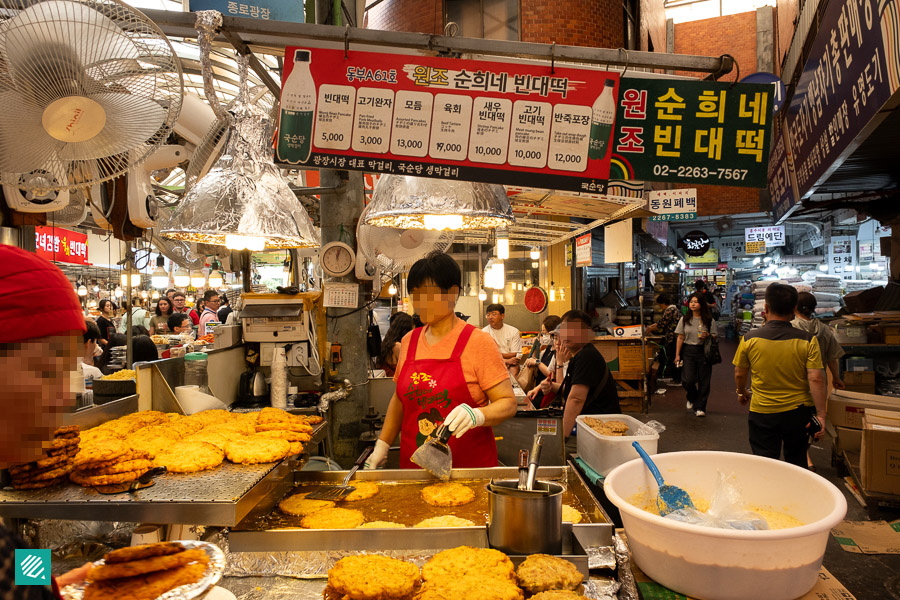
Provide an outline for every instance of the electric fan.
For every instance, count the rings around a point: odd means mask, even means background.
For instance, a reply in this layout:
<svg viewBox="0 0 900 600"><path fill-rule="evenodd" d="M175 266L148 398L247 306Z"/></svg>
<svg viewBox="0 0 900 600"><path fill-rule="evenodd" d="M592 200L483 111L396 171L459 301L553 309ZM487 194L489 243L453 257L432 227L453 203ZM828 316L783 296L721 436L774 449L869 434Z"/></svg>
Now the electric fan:
<svg viewBox="0 0 900 600"><path fill-rule="evenodd" d="M46 196L49 190L74 190L116 178L147 159L168 137L180 111L183 93L179 58L161 30L142 13L117 0L48 0L26 4L16 0L0 0L0 55L0 177L7 199L17 187L31 197ZM89 181L70 176L75 170L92 175Z"/></svg>
<svg viewBox="0 0 900 600"><path fill-rule="evenodd" d="M374 226L365 224L367 207L360 217L357 232L357 242L359 250L368 263L384 274L391 276L399 274L409 270L413 263L435 250L444 252L453 244L454 232L443 230L408 229Z"/></svg>

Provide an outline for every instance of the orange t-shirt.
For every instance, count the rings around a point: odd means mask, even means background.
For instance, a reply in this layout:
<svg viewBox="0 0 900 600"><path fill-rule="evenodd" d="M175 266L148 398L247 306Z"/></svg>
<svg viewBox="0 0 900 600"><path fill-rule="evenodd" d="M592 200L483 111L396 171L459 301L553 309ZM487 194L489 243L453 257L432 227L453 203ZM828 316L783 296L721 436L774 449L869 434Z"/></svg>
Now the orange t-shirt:
<svg viewBox="0 0 900 600"><path fill-rule="evenodd" d="M490 335L476 328L472 333L469 341L463 350L460 358L463 374L474 403L479 406L485 406L487 402L486 390L509 378L508 370L504 364L496 343ZM449 358L466 323L459 318L453 329L433 346L428 344L424 330L420 336L416 359L445 359ZM398 381L406 360L412 332L402 338L400 353L393 380Z"/></svg>

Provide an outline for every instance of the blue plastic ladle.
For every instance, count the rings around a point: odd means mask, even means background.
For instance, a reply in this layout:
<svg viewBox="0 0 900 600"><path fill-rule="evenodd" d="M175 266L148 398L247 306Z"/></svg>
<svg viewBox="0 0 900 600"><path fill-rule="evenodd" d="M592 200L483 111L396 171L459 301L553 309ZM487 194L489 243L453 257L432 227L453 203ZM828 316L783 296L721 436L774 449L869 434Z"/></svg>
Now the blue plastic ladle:
<svg viewBox="0 0 900 600"><path fill-rule="evenodd" d="M682 509L691 508L695 508L693 503L689 495L686 491L679 487L665 484L662 476L659 470L651 458L636 440L632 444L643 460L658 484L658 490L657 505L660 515L664 516L672 512Z"/></svg>

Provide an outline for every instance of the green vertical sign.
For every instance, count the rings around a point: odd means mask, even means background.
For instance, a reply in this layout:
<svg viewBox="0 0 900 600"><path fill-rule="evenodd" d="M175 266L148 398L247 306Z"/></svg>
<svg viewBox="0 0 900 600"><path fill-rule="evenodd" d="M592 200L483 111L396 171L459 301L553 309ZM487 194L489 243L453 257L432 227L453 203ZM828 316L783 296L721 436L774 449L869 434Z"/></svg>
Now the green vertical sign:
<svg viewBox="0 0 900 600"><path fill-rule="evenodd" d="M765 84L621 78L614 134L610 179L656 181L753 187L766 187L772 121L773 87Z"/></svg>

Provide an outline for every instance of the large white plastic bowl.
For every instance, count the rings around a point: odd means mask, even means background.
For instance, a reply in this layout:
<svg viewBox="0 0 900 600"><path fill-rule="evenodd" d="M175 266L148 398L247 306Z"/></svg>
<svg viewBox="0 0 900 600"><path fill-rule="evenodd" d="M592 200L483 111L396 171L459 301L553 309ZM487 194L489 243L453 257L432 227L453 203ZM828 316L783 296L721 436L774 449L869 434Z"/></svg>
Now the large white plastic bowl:
<svg viewBox="0 0 900 600"><path fill-rule="evenodd" d="M749 506L783 512L799 519L804 526L779 530L741 531L703 527L675 521L652 514L627 502L637 494L656 494L657 484L640 458L616 467L605 479L604 490L609 500L619 509L634 561L651 579L677 592L701 600L741 600L752 598L771 600L793 600L804 595L815 585L830 532L846 515L846 501L840 490L821 476L785 462L739 453L699 451L665 453L652 456L667 484L682 487L692 494L710 501L719 471L735 475L735 481Z"/></svg>

